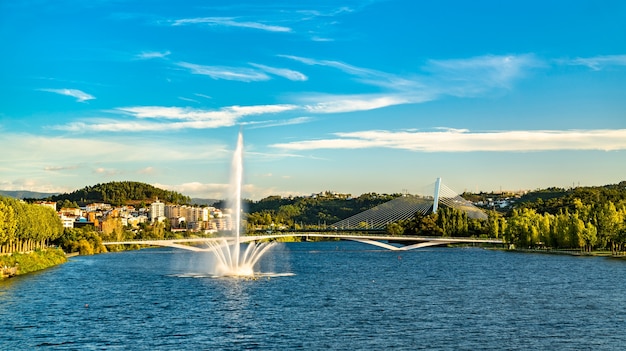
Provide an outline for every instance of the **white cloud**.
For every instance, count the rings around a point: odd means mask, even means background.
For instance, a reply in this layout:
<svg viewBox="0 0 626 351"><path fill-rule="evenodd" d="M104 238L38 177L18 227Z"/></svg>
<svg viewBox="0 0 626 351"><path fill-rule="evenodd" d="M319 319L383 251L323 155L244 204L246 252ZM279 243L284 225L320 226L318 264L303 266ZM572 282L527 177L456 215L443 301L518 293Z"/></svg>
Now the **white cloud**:
<svg viewBox="0 0 626 351"><path fill-rule="evenodd" d="M78 166L77 165L73 165L71 166L48 166L44 167L45 172L46 171L55 172L70 170L74 170L78 168Z"/></svg>
<svg viewBox="0 0 626 351"><path fill-rule="evenodd" d="M137 54L135 58L144 60L158 58L164 58L172 53L170 51L166 51L164 52L143 52L139 54Z"/></svg>
<svg viewBox="0 0 626 351"><path fill-rule="evenodd" d="M154 167L150 166L148 167L146 167L137 171L137 173L142 174L152 174L156 173L156 171Z"/></svg>
<svg viewBox="0 0 626 351"><path fill-rule="evenodd" d="M226 183L225 184L217 183L211 183L189 182L175 185L171 185L156 183L152 185L158 188L175 191L190 197L210 199L224 199L228 196L230 184Z"/></svg>
<svg viewBox="0 0 626 351"><path fill-rule="evenodd" d="M207 99L212 99L212 97L211 96L199 93L196 93L193 95Z"/></svg>
<svg viewBox="0 0 626 351"><path fill-rule="evenodd" d="M275 75L294 81L305 81L309 78L307 76L299 72L293 70L282 68L276 68L259 64L251 63L249 64L260 69L270 74Z"/></svg>
<svg viewBox="0 0 626 351"><path fill-rule="evenodd" d="M72 188L59 186L50 184L45 182L45 180L33 179L26 178L22 178L11 181L5 180L0 180L0 189L5 190L12 191L31 191L47 193L66 193L76 190Z"/></svg>
<svg viewBox="0 0 626 351"><path fill-rule="evenodd" d="M272 147L290 150L339 149L388 148L427 152L472 152L479 151L502 152L542 151L555 150L602 150L606 151L626 149L626 129L614 130L534 130L475 132L471 132L467 130L447 129L446 130L426 132L412 131L404 131L398 132L375 130L371 131L336 133L337 138L317 140L302 141L272 145Z"/></svg>
<svg viewBox="0 0 626 351"><path fill-rule="evenodd" d="M272 127L292 125L307 123L311 122L313 119L309 117L297 117L292 119L280 120L260 121L254 122L243 123L252 126L247 129L255 129Z"/></svg>
<svg viewBox="0 0 626 351"><path fill-rule="evenodd" d="M95 97L91 95L80 90L74 89L38 89L41 91L49 92L53 93L72 97L76 98L78 102L84 102L90 100L95 99Z"/></svg>
<svg viewBox="0 0 626 351"><path fill-rule="evenodd" d="M603 56L599 56L584 58L577 58L569 60L560 60L559 62L570 65L579 65L586 66L595 71L601 70L607 67L614 66L626 66L626 55L607 55Z"/></svg>
<svg viewBox="0 0 626 351"><path fill-rule="evenodd" d="M130 132L163 131L187 129L209 129L233 126L243 117L248 116L278 113L296 109L296 105L254 105L250 106L231 106L216 110L209 110L175 107L153 106L138 106L117 108L112 112L123 113L140 120L95 119L89 122L76 122L50 127L54 129L76 132L92 131L103 132Z"/></svg>
<svg viewBox="0 0 626 351"><path fill-rule="evenodd" d="M292 28L281 26L269 25L257 22L238 21L234 18L230 17L204 17L202 18L195 18L181 19L172 21L172 25L176 26L192 24L203 24L211 26L217 26L234 27L255 29L272 32L291 32Z"/></svg>
<svg viewBox="0 0 626 351"><path fill-rule="evenodd" d="M311 112L331 113L367 110L400 104L419 103L434 100L445 95L465 97L477 96L496 89L509 88L516 80L525 76L531 67L540 67L544 64L532 55L482 56L464 59L446 60L430 60L423 68L422 74L406 75L402 76L395 74L351 65L340 61L324 60L288 55L278 55L308 65L324 66L337 69L347 74L354 76L356 80L364 84L384 89L384 93L374 94L333 95L315 94L309 94L295 99L304 103L304 108Z"/></svg>
<svg viewBox="0 0 626 351"><path fill-rule="evenodd" d="M127 162L133 163L146 161L146 155L154 154L154 150L159 150L158 157L159 161L200 160L224 157L225 147L207 142L203 143L197 140L174 139L169 141L141 135L133 136L107 136L103 135L98 138L64 137L51 137L28 134L0 134L0 145L20 145L20 148L3 148L3 156L0 160L0 168L13 166L13 168L22 167L44 171L51 165L68 165L80 163L82 169L89 163L98 162L107 163L118 162L122 163Z"/></svg>
<svg viewBox="0 0 626 351"><path fill-rule="evenodd" d="M235 67L211 66L207 66L184 62L178 62L176 65L190 70L193 74L204 75L208 76L216 80L230 80L247 82L258 81L265 81L271 79L268 75L260 71L249 68Z"/></svg>
<svg viewBox="0 0 626 351"><path fill-rule="evenodd" d="M102 167L98 167L93 170L93 173L106 176L113 176L118 175L122 173L120 170L114 169L107 169Z"/></svg>
<svg viewBox="0 0 626 351"><path fill-rule="evenodd" d="M354 66L340 61L326 60L321 60L290 55L278 55L278 56L296 61L307 65L316 66L323 66L337 69L347 74L353 75L360 81L365 84L383 87L398 90L405 88L407 86L414 87L420 85L416 79L411 80L400 76L376 70Z"/></svg>
<svg viewBox="0 0 626 351"><path fill-rule="evenodd" d="M388 94L371 94L349 95L313 95L298 98L303 105L303 109L311 113L340 113L370 110L396 105L417 102L418 97L410 97L399 94L390 93Z"/></svg>
<svg viewBox="0 0 626 351"><path fill-rule="evenodd" d="M199 103L200 102L194 99L183 97L180 96L177 98L183 101L191 102L195 103Z"/></svg>

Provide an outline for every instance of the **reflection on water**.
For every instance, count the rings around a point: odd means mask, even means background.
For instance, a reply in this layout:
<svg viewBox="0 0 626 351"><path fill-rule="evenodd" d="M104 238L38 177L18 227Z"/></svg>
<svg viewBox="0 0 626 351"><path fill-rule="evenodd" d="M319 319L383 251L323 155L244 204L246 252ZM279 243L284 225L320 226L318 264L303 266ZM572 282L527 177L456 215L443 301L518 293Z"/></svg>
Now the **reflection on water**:
<svg viewBox="0 0 626 351"><path fill-rule="evenodd" d="M247 279L217 278L206 269L210 255L170 249L154 249L76 258L54 269L0 283L0 318L3 328L0 338L0 349L31 349L37 347L66 350L101 349L164 350L179 349L265 350L294 348L346 350L399 349L488 350L569 349L618 350L624 346L626 325L626 262L607 259L509 253L489 250L440 248L399 253L372 249L362 244L343 242L281 244L260 261L259 271L276 273Z"/></svg>

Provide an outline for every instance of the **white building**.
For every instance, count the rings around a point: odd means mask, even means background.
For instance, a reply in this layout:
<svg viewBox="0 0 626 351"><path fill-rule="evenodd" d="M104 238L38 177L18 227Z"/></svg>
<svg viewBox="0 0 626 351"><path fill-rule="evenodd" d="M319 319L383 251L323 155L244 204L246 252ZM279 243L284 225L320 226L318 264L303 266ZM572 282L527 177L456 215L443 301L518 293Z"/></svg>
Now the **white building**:
<svg viewBox="0 0 626 351"><path fill-rule="evenodd" d="M150 208L150 219L151 223L153 223L161 218L165 217L165 204L161 202L157 199L155 202L151 203Z"/></svg>

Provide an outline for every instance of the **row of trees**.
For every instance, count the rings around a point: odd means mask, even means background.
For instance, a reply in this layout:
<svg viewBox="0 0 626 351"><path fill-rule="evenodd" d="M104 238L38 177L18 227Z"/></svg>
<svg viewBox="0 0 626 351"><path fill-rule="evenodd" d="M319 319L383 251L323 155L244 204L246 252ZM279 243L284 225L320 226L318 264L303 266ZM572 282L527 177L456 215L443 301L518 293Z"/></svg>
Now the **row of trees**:
<svg viewBox="0 0 626 351"><path fill-rule="evenodd" d="M575 199L573 210L565 209L556 214L546 212L542 214L531 208L525 208L513 210L507 221L507 226L504 237L506 241L519 247L535 248L540 247L563 248L578 248L588 251L598 248L610 249L614 254L623 251L626 243L626 201L620 201L617 205L610 201L594 204L585 204L579 199Z"/></svg>
<svg viewBox="0 0 626 351"><path fill-rule="evenodd" d="M440 207L439 212L426 215L419 213L412 218L390 224L387 228L387 233L393 235L419 235L432 236L455 237L484 236L499 237L501 231L504 224L503 217L493 211L489 211L489 215L487 220L471 218L467 215L467 212L449 207Z"/></svg>
<svg viewBox="0 0 626 351"><path fill-rule="evenodd" d="M0 252L4 253L23 252L46 247L48 243L60 237L63 233L63 226L55 211L51 208L39 205L29 204L10 198L0 196Z"/></svg>

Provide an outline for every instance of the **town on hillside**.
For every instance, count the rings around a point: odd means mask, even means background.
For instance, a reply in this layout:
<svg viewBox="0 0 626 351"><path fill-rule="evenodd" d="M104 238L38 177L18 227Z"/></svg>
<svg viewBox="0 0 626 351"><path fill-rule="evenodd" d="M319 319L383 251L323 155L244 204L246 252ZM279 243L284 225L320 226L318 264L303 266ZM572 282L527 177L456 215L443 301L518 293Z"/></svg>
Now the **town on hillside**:
<svg viewBox="0 0 626 351"><path fill-rule="evenodd" d="M115 206L105 203L94 203L88 204L83 207L63 207L57 210L57 201L38 201L37 204L55 209L65 228L79 228L87 226L92 226L101 232L106 232L119 220L123 226L136 230L143 224L166 223L172 232L183 231L201 232L206 234L224 230L232 230L232 223L230 214L216 208L173 204L165 204L157 199L146 208L137 208L131 205Z"/></svg>

